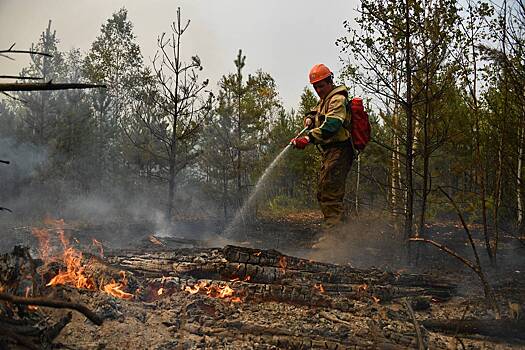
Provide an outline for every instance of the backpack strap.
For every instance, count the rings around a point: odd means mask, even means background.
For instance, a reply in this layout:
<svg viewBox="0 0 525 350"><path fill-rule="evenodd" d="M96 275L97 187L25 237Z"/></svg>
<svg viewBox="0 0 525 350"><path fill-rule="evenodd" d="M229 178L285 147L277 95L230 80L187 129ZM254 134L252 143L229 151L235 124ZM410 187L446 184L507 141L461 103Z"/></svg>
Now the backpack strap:
<svg viewBox="0 0 525 350"><path fill-rule="evenodd" d="M326 103L335 95L341 94L342 95L348 100L348 92L345 90L341 90L337 89L341 86L337 86L339 87L334 88L325 98L319 108L319 111L321 111Z"/></svg>

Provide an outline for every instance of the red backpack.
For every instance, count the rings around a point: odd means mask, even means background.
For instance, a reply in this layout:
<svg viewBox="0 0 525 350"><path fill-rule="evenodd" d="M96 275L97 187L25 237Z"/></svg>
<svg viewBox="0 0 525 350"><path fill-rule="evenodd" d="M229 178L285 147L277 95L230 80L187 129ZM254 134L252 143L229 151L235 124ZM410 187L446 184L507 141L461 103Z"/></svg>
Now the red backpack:
<svg viewBox="0 0 525 350"><path fill-rule="evenodd" d="M351 133L352 142L355 149L359 151L362 151L371 139L371 127L368 115L366 111L364 110L363 99L359 97L355 97L347 100L347 112L349 111L351 115L351 121L349 130Z"/></svg>

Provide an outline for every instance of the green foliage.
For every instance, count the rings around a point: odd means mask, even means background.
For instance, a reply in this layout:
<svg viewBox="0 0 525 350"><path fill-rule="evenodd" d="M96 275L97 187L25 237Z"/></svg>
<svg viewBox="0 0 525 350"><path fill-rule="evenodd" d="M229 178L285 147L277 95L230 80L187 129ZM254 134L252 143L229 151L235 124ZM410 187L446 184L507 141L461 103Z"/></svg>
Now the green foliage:
<svg viewBox="0 0 525 350"><path fill-rule="evenodd" d="M142 56L139 45L135 41L136 37L133 33L133 25L127 16L127 10L123 7L102 25L100 34L94 41L85 61L85 74L93 82L109 84L110 90L116 90L126 87L130 88L136 83L135 79L139 77L142 66Z"/></svg>
<svg viewBox="0 0 525 350"><path fill-rule="evenodd" d="M489 229L494 232L496 225L524 226L520 210L525 207L525 182L522 177L525 142L525 77L523 24L525 13L513 7L505 15L487 3L468 1L460 3L452 0L405 2L363 0L357 23L344 22L347 35L336 40L346 61L339 79L353 90L362 91L372 123L373 141L360 157L360 180L358 198L362 207L404 214L406 185L407 77L411 77L414 124L414 166L415 216L420 214L426 201L426 221L451 216L451 208L436 189L441 186L456 199L472 223L481 223L483 206L488 213ZM49 23L32 48L53 54L53 58L31 55L31 63L21 73L59 82L99 82L107 84L109 88L90 91L26 92L18 95L25 103L0 101L1 136L15 138L17 142L39 145L48 151L48 163L34 175L33 182L52 183L67 179L74 191L108 190L120 184L132 192L140 188L146 192L161 186L163 196L170 177L181 186L190 183L206 195L224 219L231 217L269 165L303 126L303 116L317 104L317 97L308 87L304 88L296 110L285 111L279 99L279 91L272 76L262 70L246 73L246 58L240 50L234 59L233 71L222 76L217 87L217 96L212 107L206 80L200 81L201 61L197 55L176 58L184 67L186 85L174 85L177 69L158 60L152 69L146 68L126 10L121 8L108 19L85 57L79 50L60 52L58 36ZM315 200L319 154L314 146L302 151L291 149L271 175L258 206L277 212L318 206ZM356 195L357 167L355 163L347 184L347 202L353 205ZM408 51L413 65L408 76L405 67ZM166 49L177 44L161 36ZM402 50L409 33L410 50ZM409 21L405 18L406 3L409 7ZM481 189L487 193L482 201Z"/></svg>

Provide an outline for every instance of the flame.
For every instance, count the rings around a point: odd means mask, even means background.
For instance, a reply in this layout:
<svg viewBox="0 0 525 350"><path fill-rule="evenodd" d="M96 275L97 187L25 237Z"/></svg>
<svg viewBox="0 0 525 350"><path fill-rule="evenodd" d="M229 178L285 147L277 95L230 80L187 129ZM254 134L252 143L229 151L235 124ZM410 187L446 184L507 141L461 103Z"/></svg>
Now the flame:
<svg viewBox="0 0 525 350"><path fill-rule="evenodd" d="M44 262L45 266L46 265L51 261L49 261L50 249L50 238L47 229L44 229L32 228L32 233L39 241L39 247L37 250L39 255Z"/></svg>
<svg viewBox="0 0 525 350"><path fill-rule="evenodd" d="M357 286L357 291L360 292L366 292L368 289L368 285L366 284L362 284Z"/></svg>
<svg viewBox="0 0 525 350"><path fill-rule="evenodd" d="M63 260L66 266L66 271L61 271L47 283L47 286L51 286L60 285L60 284L73 286L77 288L96 289L96 285L92 278L86 276L84 272L85 268L82 264L82 253L70 247L65 249L63 255Z"/></svg>
<svg viewBox="0 0 525 350"><path fill-rule="evenodd" d="M248 275L241 281L246 282L247 282L251 280L251 277L252 276ZM234 277L236 278L230 279L230 282L236 282L241 280L240 277Z"/></svg>
<svg viewBox="0 0 525 350"><path fill-rule="evenodd" d="M25 297L27 298L31 293L32 287L27 286L25 290ZM34 311L38 310L38 306L32 305L28 305L27 307L29 311Z"/></svg>
<svg viewBox="0 0 525 350"><path fill-rule="evenodd" d="M128 300L133 298L135 296L134 295L121 290L127 286L127 279L124 271L120 271L120 273L121 281L117 283L113 279L111 283L107 284L103 287L103 291L111 295L119 298Z"/></svg>
<svg viewBox="0 0 525 350"><path fill-rule="evenodd" d="M207 284L207 282L205 281L200 281L199 283L194 285L193 287L187 286L185 287L185 291L189 292L191 294L195 294L199 292L200 290L204 290L206 288Z"/></svg>
<svg viewBox="0 0 525 350"><path fill-rule="evenodd" d="M161 296L162 295L164 291L162 287L158 289L157 294L159 296Z"/></svg>
<svg viewBox="0 0 525 350"><path fill-rule="evenodd" d="M148 238L150 242L152 242L154 244L159 245L163 245L163 244L158 238L153 235L150 235Z"/></svg>
<svg viewBox="0 0 525 350"><path fill-rule="evenodd" d="M104 252L103 248L102 243L97 240L94 237L92 240L93 245L97 248L99 249L99 254L102 259L104 256Z"/></svg>
<svg viewBox="0 0 525 350"><path fill-rule="evenodd" d="M233 295L234 290L227 285L220 289L219 290L219 298L224 298L229 297Z"/></svg>
<svg viewBox="0 0 525 350"><path fill-rule="evenodd" d="M320 293L325 293L325 289L323 285L320 282L319 284L315 284L314 287L315 289L319 290Z"/></svg>
<svg viewBox="0 0 525 350"><path fill-rule="evenodd" d="M44 223L53 227L54 231L60 241L62 248L62 254L52 255L50 230L34 228L32 230L33 234L39 239L40 247L38 250L40 257L46 265L53 261L62 261L66 267L65 271L59 270L58 274L49 281L45 286L68 285L78 288L94 290L100 290L119 298L126 299L131 299L133 295L121 290L127 286L126 272L120 271L121 280L118 282L113 281L104 285L102 281L99 286L93 278L86 275L85 271L91 262L91 260L84 265L82 252L70 246L69 241L64 232L64 220L54 220L46 217ZM103 256L102 244L93 238L93 244L97 245L100 249L101 256Z"/></svg>
<svg viewBox="0 0 525 350"><path fill-rule="evenodd" d="M254 253L254 256L259 256L263 253L261 251L257 251L259 252Z"/></svg>
<svg viewBox="0 0 525 350"><path fill-rule="evenodd" d="M229 285L219 286L214 285L210 285L207 281L201 280L196 284L192 286L186 286L185 291L191 294L196 294L200 292L201 293L214 298L228 299L233 302L241 302L240 296L234 297L235 291Z"/></svg>
<svg viewBox="0 0 525 350"><path fill-rule="evenodd" d="M287 265L287 261L285 256L281 256L279 260L279 264L280 270L284 273L286 269Z"/></svg>

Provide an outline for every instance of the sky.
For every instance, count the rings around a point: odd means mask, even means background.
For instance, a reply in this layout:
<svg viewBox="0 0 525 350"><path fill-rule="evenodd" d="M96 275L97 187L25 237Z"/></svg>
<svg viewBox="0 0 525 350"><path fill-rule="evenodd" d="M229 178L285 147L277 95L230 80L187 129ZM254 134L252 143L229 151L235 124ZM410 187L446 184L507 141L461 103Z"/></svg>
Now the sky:
<svg viewBox="0 0 525 350"><path fill-rule="evenodd" d="M99 34L101 27L113 13L124 7L128 10L128 17L134 25L134 33L141 48L145 63L150 64L155 54L158 35L164 32L169 32L171 23L175 20L177 7L181 8L182 20L191 20L187 33L183 37L182 56L188 59L196 54L200 57L204 68L200 75L203 80L208 78L216 91L216 84L222 75L235 71L234 61L240 48L246 56L245 75L260 69L269 73L275 79L281 100L287 109L297 108L303 88L308 85L308 71L315 63L325 63L336 75L342 68L340 51L335 45L336 39L346 34L342 21L354 19L359 0L265 0L261 1L249 0L76 0L0 0L0 49L6 49L16 42L16 49L28 49L45 29L50 19L60 41L58 48L64 52L76 47L85 53ZM29 64L29 56L17 55L15 62L0 57L0 74L9 75L18 74L21 68Z"/></svg>

